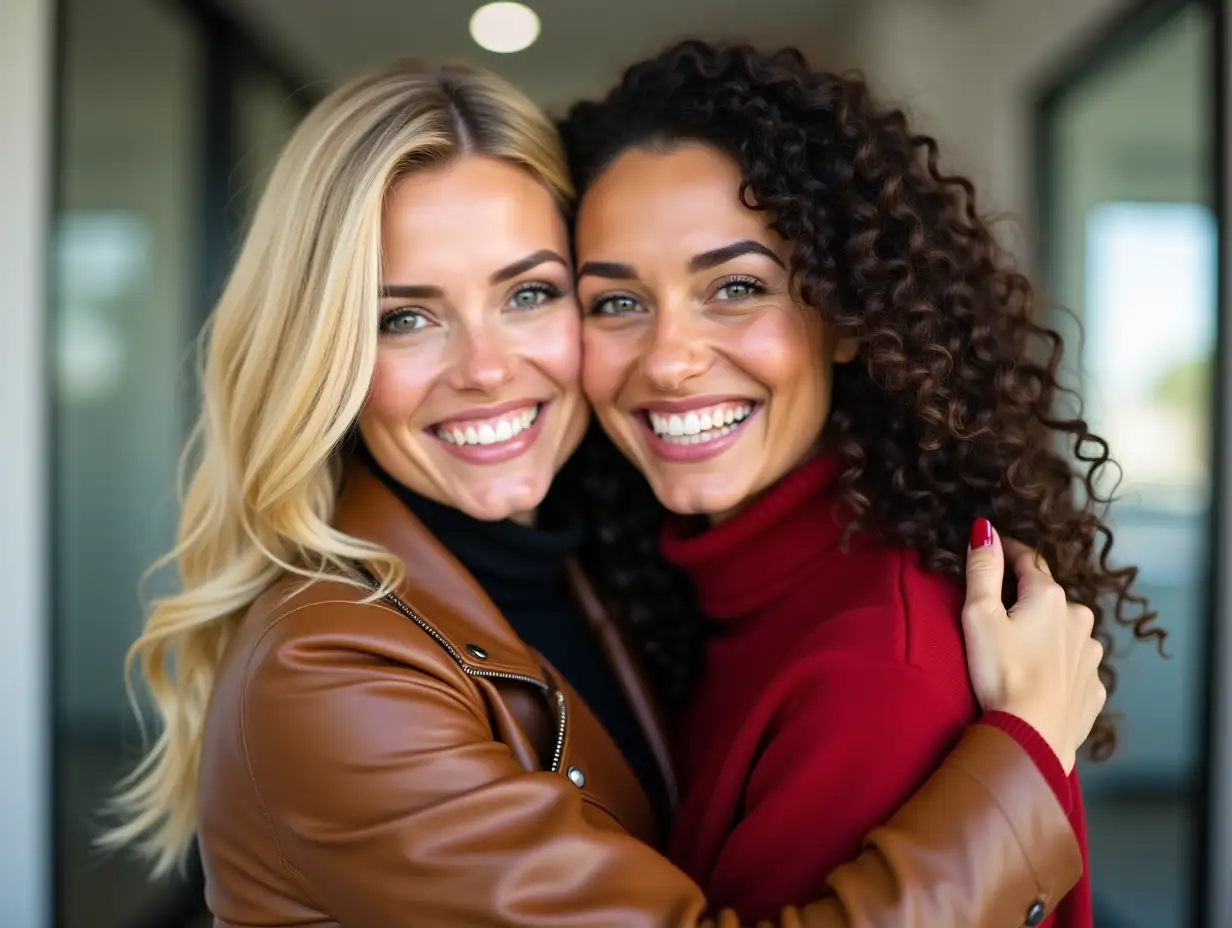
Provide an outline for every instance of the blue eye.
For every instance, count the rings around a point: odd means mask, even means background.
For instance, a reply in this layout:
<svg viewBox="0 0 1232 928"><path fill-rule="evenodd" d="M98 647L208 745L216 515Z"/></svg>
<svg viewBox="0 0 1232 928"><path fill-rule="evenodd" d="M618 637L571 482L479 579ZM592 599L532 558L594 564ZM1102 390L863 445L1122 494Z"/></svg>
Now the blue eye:
<svg viewBox="0 0 1232 928"><path fill-rule="evenodd" d="M535 308L560 297L561 293L560 289L549 283L534 283L521 287L513 293L506 305L508 309L517 310L527 310Z"/></svg>
<svg viewBox="0 0 1232 928"><path fill-rule="evenodd" d="M641 311L641 306L635 298L625 295L616 295L599 298L592 303L589 310L589 315L604 316L620 316L627 315Z"/></svg>
<svg viewBox="0 0 1232 928"><path fill-rule="evenodd" d="M419 331L430 326L431 322L422 311L410 308L397 308L383 314L380 320L379 329L384 334L406 334Z"/></svg>

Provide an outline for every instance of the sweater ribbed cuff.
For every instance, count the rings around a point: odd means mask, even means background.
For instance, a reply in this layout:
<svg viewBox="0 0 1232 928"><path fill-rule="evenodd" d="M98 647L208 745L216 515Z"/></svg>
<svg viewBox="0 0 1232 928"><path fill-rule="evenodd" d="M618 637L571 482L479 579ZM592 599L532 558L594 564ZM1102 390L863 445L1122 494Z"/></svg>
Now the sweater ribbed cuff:
<svg viewBox="0 0 1232 928"><path fill-rule="evenodd" d="M979 721L1003 731L1017 742L1034 762L1050 786L1067 816L1072 812L1073 800L1070 780L1066 775L1056 754L1035 728L1023 719L1005 712L993 711L983 715Z"/></svg>

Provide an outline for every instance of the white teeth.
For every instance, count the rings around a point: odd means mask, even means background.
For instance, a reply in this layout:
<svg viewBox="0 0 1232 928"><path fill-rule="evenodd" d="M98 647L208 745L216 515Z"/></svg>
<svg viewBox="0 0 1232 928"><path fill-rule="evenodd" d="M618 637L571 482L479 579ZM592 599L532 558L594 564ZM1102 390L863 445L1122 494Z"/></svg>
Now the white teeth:
<svg viewBox="0 0 1232 928"><path fill-rule="evenodd" d="M483 423L477 426L453 426L445 428L439 427L435 428L435 434L444 441L457 445L488 445L502 443L510 440L532 425L539 415L539 407L536 406L518 413L509 415L493 421Z"/></svg>
<svg viewBox="0 0 1232 928"><path fill-rule="evenodd" d="M752 412L754 403L745 403L733 405L725 404L680 415L653 412L648 415L654 433L662 439L677 444L690 444L706 442L730 433L733 424L742 421Z"/></svg>

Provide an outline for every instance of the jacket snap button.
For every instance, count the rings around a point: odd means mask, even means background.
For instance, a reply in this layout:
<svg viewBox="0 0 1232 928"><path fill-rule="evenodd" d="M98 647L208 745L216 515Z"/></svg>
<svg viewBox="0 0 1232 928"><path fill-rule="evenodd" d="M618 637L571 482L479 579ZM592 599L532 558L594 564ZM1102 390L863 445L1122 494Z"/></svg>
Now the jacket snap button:
<svg viewBox="0 0 1232 928"><path fill-rule="evenodd" d="M1042 923L1045 917L1046 911L1045 905L1041 900L1037 900L1031 905L1026 914L1026 918L1025 925L1029 928L1034 928Z"/></svg>
<svg viewBox="0 0 1232 928"><path fill-rule="evenodd" d="M579 788L583 788L586 782L586 778L584 772L579 767L573 766L568 769L567 776L572 783Z"/></svg>
<svg viewBox="0 0 1232 928"><path fill-rule="evenodd" d="M466 646L469 653L479 660L486 660L488 656L488 652L480 646L473 643L471 643Z"/></svg>

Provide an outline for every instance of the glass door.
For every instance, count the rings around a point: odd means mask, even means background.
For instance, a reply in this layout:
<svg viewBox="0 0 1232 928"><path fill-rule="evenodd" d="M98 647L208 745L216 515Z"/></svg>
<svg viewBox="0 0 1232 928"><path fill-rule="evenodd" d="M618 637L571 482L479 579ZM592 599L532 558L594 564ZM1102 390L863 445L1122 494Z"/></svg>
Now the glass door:
<svg viewBox="0 0 1232 928"><path fill-rule="evenodd" d="M1040 107L1040 238L1049 296L1062 308L1049 322L1064 333L1070 353L1070 373L1094 432L1107 439L1121 472L1107 476L1116 496L1111 511L1114 562L1140 566L1139 591L1148 597L1167 636L1167 660L1122 628L1117 643L1118 688L1108 708L1119 715L1119 747L1113 760L1082 766L1098 927L1127 928L1199 924L1195 898L1205 756L1206 652L1211 623L1214 384L1218 311L1218 227L1214 176L1213 59L1215 20L1212 3L1148 3L1049 91Z"/></svg>

